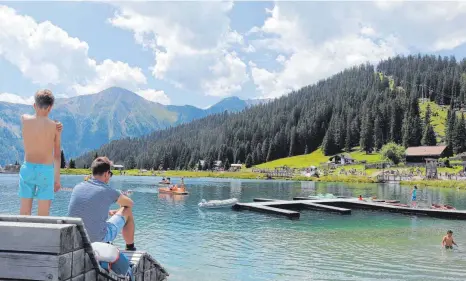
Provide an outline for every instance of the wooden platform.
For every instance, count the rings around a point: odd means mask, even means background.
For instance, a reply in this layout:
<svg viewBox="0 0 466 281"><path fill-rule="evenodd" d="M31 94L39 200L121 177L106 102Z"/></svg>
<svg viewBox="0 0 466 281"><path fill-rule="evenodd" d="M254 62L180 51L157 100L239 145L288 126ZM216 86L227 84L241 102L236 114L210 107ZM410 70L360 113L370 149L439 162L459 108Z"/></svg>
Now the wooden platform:
<svg viewBox="0 0 466 281"><path fill-rule="evenodd" d="M466 210L447 210L429 209L413 208L400 206L396 206L380 202L369 202L351 199L330 199L314 200L310 200L306 197L296 197L292 200L303 202L304 201L309 201L318 203L322 205L335 206L356 209L366 209L380 211L386 211L390 212L414 215L419 215L439 218L448 219L453 219L466 220Z"/></svg>
<svg viewBox="0 0 466 281"><path fill-rule="evenodd" d="M278 215L285 216L291 219L299 219L300 215L299 210L307 209L308 210L314 210L328 212L333 212L341 214L350 214L352 210L348 209L339 207L325 205L314 202L291 201L260 198L255 198L253 203L238 203L232 207L235 210L248 210Z"/></svg>
<svg viewBox="0 0 466 281"><path fill-rule="evenodd" d="M62 217L12 216L0 216L0 280L37 280L60 281L118 281L129 280L125 277L102 269L96 259L90 242L81 219ZM166 270L146 252L123 252L133 264L132 270L136 281L165 281L168 275Z"/></svg>

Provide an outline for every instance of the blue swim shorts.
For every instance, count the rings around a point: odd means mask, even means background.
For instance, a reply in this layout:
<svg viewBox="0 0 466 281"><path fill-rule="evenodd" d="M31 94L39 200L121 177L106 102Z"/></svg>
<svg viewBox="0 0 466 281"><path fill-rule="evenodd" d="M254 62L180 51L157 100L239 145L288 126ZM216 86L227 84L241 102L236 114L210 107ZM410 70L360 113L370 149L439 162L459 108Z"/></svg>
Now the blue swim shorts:
<svg viewBox="0 0 466 281"><path fill-rule="evenodd" d="M54 165L38 164L26 162L21 165L19 176L20 176L19 185L19 194L20 198L35 198L41 200L54 200Z"/></svg>
<svg viewBox="0 0 466 281"><path fill-rule="evenodd" d="M104 242L112 242L116 239L117 235L121 232L126 222L124 217L118 214L116 214L107 220L107 224L106 235L103 241Z"/></svg>

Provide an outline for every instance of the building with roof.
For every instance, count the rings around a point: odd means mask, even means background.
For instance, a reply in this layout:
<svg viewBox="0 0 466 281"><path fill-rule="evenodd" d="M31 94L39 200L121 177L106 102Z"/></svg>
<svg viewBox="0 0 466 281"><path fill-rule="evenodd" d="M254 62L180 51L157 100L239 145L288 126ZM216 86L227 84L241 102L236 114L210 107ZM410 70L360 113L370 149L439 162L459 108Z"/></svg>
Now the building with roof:
<svg viewBox="0 0 466 281"><path fill-rule="evenodd" d="M419 146L415 147L409 147L407 148L405 154L407 164L408 163L425 163L427 158L428 159L436 159L443 158L447 156L447 146Z"/></svg>
<svg viewBox="0 0 466 281"><path fill-rule="evenodd" d="M334 164L342 164L340 165L352 164L355 162L353 158L348 154L346 153L342 153L344 154L338 154L333 156L329 158L329 162L330 162Z"/></svg>

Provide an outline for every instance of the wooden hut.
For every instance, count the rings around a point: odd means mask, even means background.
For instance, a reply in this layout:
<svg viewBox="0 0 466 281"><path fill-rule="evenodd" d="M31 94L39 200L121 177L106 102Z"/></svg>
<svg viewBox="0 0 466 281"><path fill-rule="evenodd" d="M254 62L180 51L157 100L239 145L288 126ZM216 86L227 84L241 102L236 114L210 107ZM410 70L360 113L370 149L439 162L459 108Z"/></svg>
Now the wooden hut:
<svg viewBox="0 0 466 281"><path fill-rule="evenodd" d="M407 163L423 163L428 159L437 159L442 158L447 156L446 154L446 150L447 146L419 146L417 147L408 147L405 152L406 160Z"/></svg>
<svg viewBox="0 0 466 281"><path fill-rule="evenodd" d="M127 281L130 277L120 276L111 271L103 270L96 259L89 239L81 219L64 217L14 216L2 216L0 218L0 280L37 280L60 281ZM122 251L132 263L132 270L135 281L165 281L168 275L167 271L147 253L142 251L129 252Z"/></svg>

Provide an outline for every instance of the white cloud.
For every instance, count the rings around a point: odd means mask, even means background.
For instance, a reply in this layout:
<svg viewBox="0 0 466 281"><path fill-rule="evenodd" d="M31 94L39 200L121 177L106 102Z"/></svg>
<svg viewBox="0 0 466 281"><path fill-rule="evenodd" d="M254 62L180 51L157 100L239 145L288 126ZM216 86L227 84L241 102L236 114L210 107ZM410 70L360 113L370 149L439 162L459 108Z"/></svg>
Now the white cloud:
<svg viewBox="0 0 466 281"><path fill-rule="evenodd" d="M22 97L18 95L9 93L0 93L0 102L6 102L20 104L32 105L34 102L34 97L32 96L28 98Z"/></svg>
<svg viewBox="0 0 466 281"><path fill-rule="evenodd" d="M257 50L253 47L255 46L249 45L247 46L249 47L243 48L243 50L244 52L249 53L253 53Z"/></svg>
<svg viewBox="0 0 466 281"><path fill-rule="evenodd" d="M140 90L136 92L139 95L147 100L154 102L160 103L166 105L167 105L171 103L170 99L165 93L163 90L145 89L147 90Z"/></svg>
<svg viewBox="0 0 466 281"><path fill-rule="evenodd" d="M251 74L257 89L264 97L275 97L327 77L351 66L369 61L374 63L393 55L414 52L429 52L452 49L466 42L466 31L463 27L466 23L466 3L424 2L341 2L337 3L331 2L276 2L273 8L265 11L269 14L261 27L252 27L248 33L247 41L262 52L275 54L276 60L283 65L278 69L260 67L250 62Z"/></svg>
<svg viewBox="0 0 466 281"><path fill-rule="evenodd" d="M247 68L244 63L232 50L233 46L240 46L244 45L243 36L230 28L230 20L227 14L233 6L233 2L224 2L210 1L206 2L178 2L120 3L116 4L117 12L109 21L113 26L132 31L136 42L144 47L152 50L155 57L155 62L151 72L155 78L166 80L177 87L214 96L223 96L231 94L241 89L243 83L248 80Z"/></svg>
<svg viewBox="0 0 466 281"><path fill-rule="evenodd" d="M52 84L61 86L75 94L85 94L94 93L111 86L119 86L134 90L147 83L146 78L140 68L132 67L125 63L119 61L105 60L101 64L88 56L89 45L77 38L70 37L67 32L48 21L39 23L30 17L17 14L15 10L6 6L0 5L0 24L1 28L0 37L0 55L20 70L24 76L30 79L33 83L43 86Z"/></svg>

